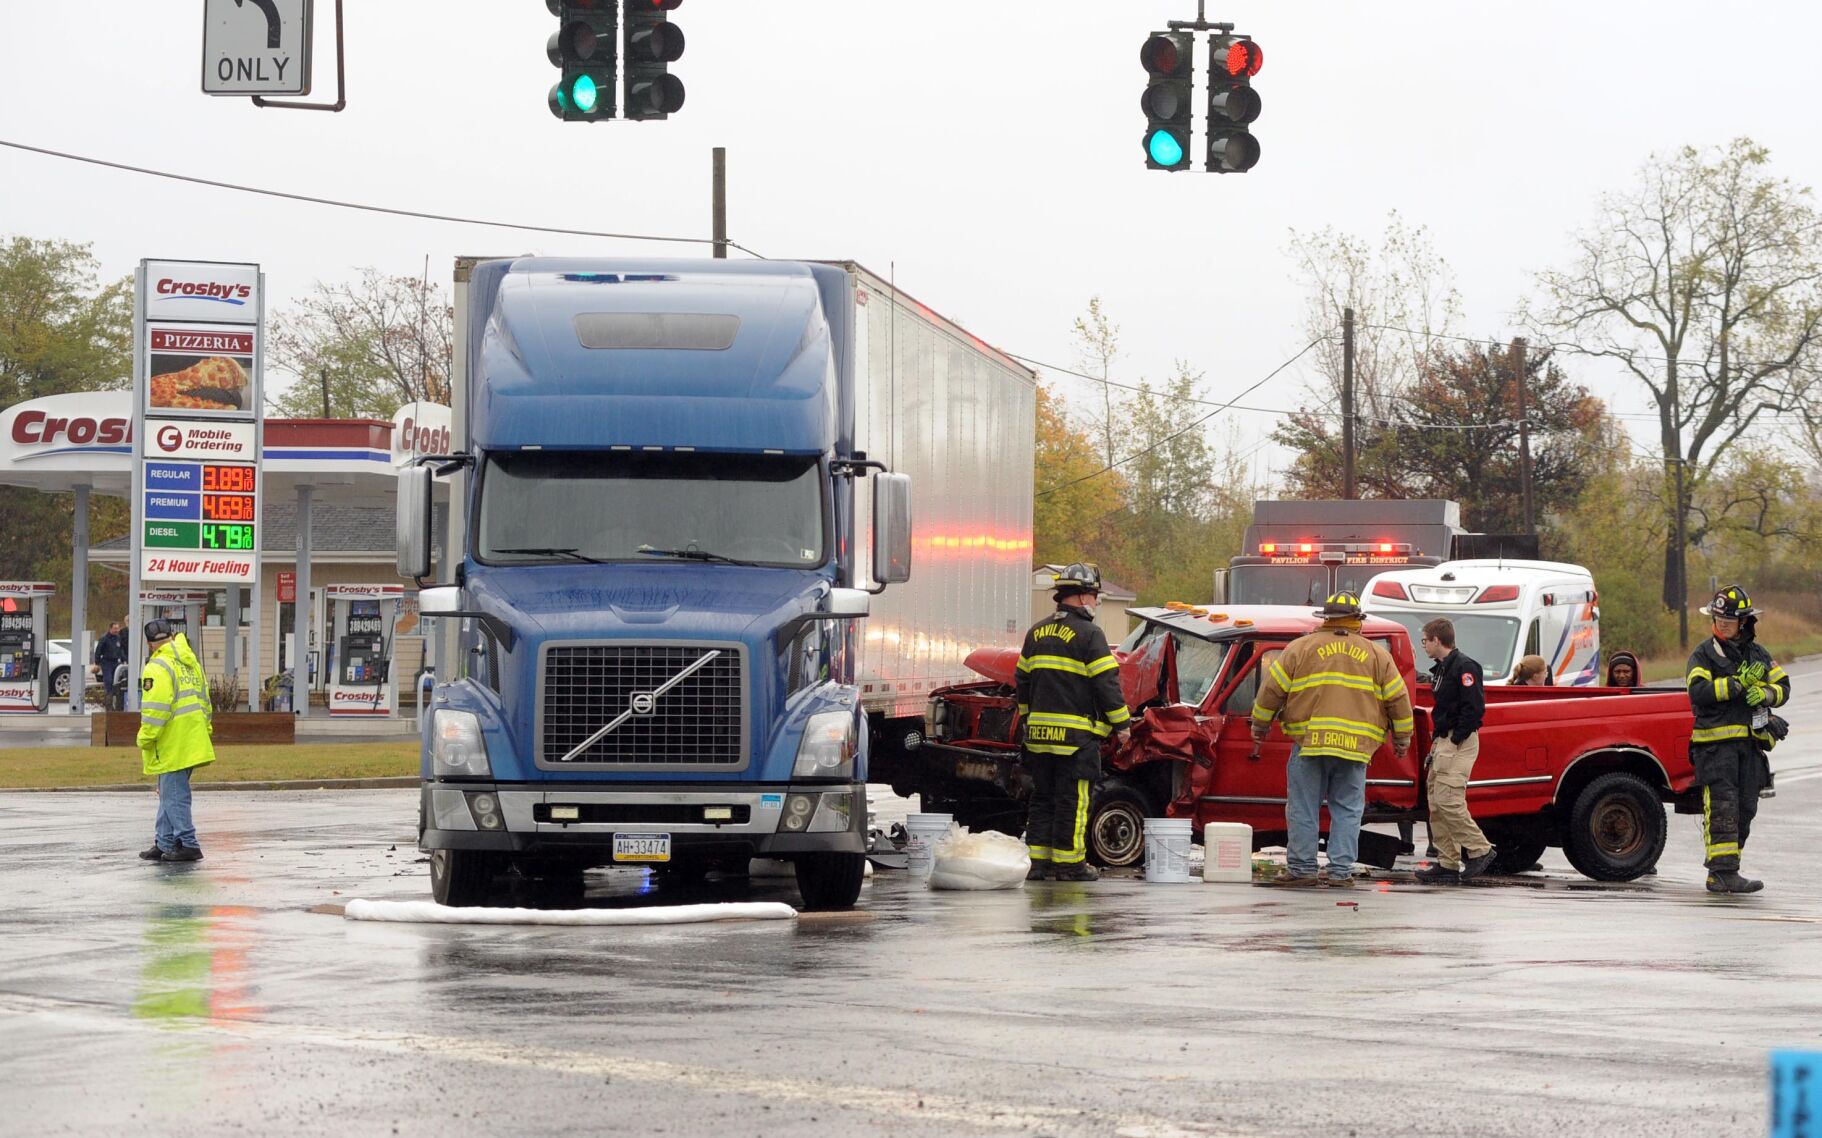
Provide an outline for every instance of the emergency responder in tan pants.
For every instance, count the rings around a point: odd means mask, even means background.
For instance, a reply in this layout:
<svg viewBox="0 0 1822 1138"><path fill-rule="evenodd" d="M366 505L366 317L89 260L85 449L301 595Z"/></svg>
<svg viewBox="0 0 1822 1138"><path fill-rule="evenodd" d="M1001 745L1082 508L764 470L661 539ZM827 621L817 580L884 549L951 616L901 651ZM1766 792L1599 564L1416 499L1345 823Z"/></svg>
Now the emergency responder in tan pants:
<svg viewBox="0 0 1822 1138"><path fill-rule="evenodd" d="M1422 649L1433 662L1432 675L1434 740L1430 752L1426 787L1429 809L1429 833L1438 852L1436 864L1416 872L1417 879L1429 884L1456 885L1483 874L1495 860L1496 850L1469 813L1466 792L1478 754L1478 731L1485 717L1484 677L1481 665L1456 648L1453 623L1440 617L1423 625Z"/></svg>

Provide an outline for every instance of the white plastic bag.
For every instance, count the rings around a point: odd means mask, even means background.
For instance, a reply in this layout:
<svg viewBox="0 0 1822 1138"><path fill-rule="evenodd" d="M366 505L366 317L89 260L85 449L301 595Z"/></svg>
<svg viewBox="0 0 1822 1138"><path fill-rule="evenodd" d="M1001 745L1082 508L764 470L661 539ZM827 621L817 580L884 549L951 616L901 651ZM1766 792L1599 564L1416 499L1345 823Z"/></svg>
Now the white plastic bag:
<svg viewBox="0 0 1822 1138"><path fill-rule="evenodd" d="M1000 832L969 833L953 823L948 835L937 844L928 885L930 889L975 890L1009 889L1022 887L1031 864L1025 844L1019 839Z"/></svg>

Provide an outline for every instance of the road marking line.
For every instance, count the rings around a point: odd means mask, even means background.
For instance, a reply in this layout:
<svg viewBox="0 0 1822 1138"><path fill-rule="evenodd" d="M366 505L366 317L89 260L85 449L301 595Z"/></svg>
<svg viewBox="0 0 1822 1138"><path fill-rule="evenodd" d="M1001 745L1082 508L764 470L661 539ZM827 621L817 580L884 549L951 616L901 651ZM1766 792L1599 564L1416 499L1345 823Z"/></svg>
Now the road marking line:
<svg viewBox="0 0 1822 1138"><path fill-rule="evenodd" d="M583 1052L414 1033L348 1031L262 1021L200 1018L167 1021L163 1025L116 1018L98 1004L0 991L0 1014L28 1015L129 1032L202 1032L244 1039L409 1057L442 1059L601 1078L611 1078L776 1101L858 1109L880 1115L1025 1132L1052 1132L1061 1124L1109 1128L1124 1138L1238 1138L1206 1126L1129 1113L1110 1116L1096 1110L1040 1107L862 1085L843 1085Z"/></svg>

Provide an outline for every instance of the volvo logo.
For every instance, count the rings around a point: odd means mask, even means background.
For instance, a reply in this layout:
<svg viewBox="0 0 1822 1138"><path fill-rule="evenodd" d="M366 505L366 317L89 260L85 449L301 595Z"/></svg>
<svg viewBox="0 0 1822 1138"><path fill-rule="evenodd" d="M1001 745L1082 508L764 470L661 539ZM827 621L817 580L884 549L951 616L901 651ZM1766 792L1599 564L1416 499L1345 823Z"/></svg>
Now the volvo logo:
<svg viewBox="0 0 1822 1138"><path fill-rule="evenodd" d="M652 692L639 692L632 695L629 702L630 709L637 715L648 716L654 713L657 705L657 695Z"/></svg>

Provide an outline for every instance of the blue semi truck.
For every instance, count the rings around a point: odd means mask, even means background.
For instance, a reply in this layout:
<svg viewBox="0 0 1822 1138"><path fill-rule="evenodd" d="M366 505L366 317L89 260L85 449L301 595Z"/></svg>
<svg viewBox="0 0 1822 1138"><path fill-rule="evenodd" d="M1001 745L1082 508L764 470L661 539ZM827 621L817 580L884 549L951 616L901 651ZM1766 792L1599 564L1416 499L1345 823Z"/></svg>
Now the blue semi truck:
<svg viewBox="0 0 1822 1138"><path fill-rule="evenodd" d="M430 854L433 897L448 905L487 904L517 876L578 885L590 867L642 865L685 878L756 856L791 860L807 908L851 907L863 884L869 758L916 747L927 692L966 674L961 659L978 644L1015 641L1029 603L1033 375L853 264L523 258L458 264L454 454L424 458L400 475L398 571L420 583L419 611L449 629L459 663L430 694L424 725L420 846ZM912 586L911 474L939 485L919 506L919 582Z"/></svg>

